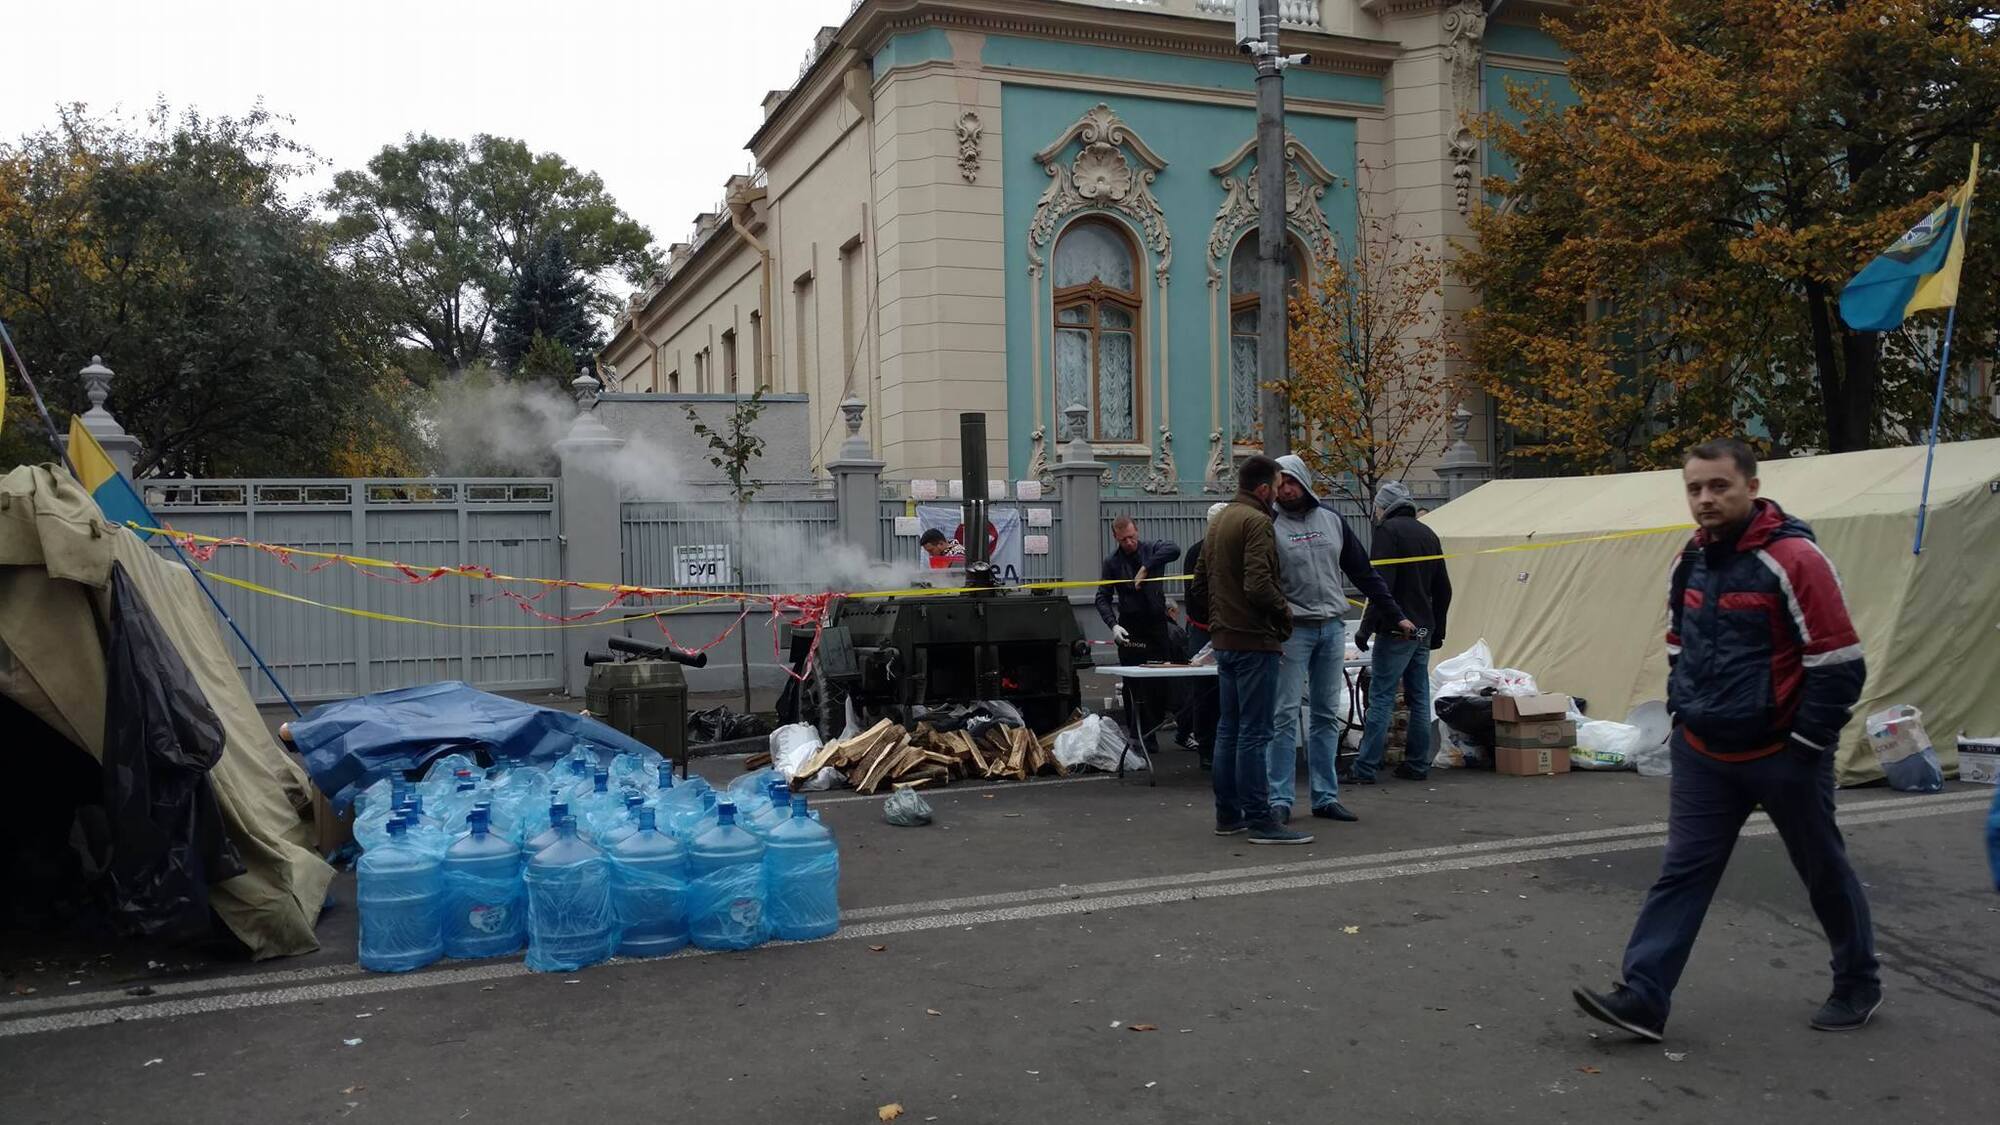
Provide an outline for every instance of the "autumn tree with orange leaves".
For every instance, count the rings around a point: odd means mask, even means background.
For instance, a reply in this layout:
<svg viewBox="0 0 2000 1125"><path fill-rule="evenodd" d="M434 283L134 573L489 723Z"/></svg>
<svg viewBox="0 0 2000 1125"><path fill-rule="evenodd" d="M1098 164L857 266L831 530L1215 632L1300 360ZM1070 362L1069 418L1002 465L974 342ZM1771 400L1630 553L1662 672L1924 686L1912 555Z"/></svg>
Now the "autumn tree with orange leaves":
<svg viewBox="0 0 2000 1125"><path fill-rule="evenodd" d="M1454 350L1442 316L1444 268L1439 256L1401 234L1394 216L1379 221L1364 215L1362 247L1348 256L1336 251L1317 255L1309 280L1290 299L1288 341L1291 376L1285 387L1297 451L1331 493L1343 495L1371 511L1376 488L1384 481L1404 478L1424 457L1442 451L1448 414L1457 401L1444 367Z"/></svg>
<svg viewBox="0 0 2000 1125"><path fill-rule="evenodd" d="M1568 75L1578 103L1567 109L1519 88L1510 92L1514 113L1480 123L1489 144L1518 168L1514 179L1486 181L1497 205L1474 216L1479 243L1456 267L1483 295L1468 324L1477 378L1517 437L1513 454L1572 471L1612 471L1672 464L1687 443L1730 431L1760 433L1775 450L1854 450L1915 440L1927 425L1942 314L1919 315L1897 333L1853 332L1839 319L1838 294L1848 279L1964 180L1972 142L2000 122L2000 5L1953 0L1626 0L1580 6L1568 22L1544 24L1569 54ZM1974 218L1960 299L1955 352L1971 363L1994 356L2000 225ZM1948 439L1992 432L1990 408L1961 394L1942 427Z"/></svg>

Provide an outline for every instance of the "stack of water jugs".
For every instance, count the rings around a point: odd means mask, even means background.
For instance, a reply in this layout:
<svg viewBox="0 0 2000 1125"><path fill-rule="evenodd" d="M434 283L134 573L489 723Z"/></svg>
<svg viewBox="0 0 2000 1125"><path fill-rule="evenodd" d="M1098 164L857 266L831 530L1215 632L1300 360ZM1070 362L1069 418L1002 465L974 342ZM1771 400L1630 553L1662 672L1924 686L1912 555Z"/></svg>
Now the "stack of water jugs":
<svg viewBox="0 0 2000 1125"><path fill-rule="evenodd" d="M703 949L745 949L766 941L818 939L838 929L838 854L834 838L783 778L766 769L741 776L720 796L701 777L674 778L670 763L621 754L602 764L597 748L583 742L550 770L505 762L483 772L464 755L447 755L413 785L399 775L376 782L359 800L355 834L365 852L358 866L361 965L375 971L409 971L443 957L474 958L508 955L526 946L529 969L571 972L612 956L663 956L691 943Z"/></svg>

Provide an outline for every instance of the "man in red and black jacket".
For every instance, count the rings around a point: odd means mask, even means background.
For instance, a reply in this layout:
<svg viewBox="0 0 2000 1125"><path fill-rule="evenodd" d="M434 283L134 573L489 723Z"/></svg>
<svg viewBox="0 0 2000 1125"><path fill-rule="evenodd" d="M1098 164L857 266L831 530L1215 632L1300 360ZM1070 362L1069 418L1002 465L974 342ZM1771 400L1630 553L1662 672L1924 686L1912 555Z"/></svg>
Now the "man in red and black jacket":
<svg viewBox="0 0 2000 1125"><path fill-rule="evenodd" d="M1743 443L1727 438L1690 449L1684 467L1687 498L1699 530L1671 567L1667 644L1670 666L1667 704L1675 719L1668 841L1660 877L1649 893L1625 952L1622 983L1609 996L1577 988L1575 997L1586 1013L1648 1040L1661 1040L1673 993L1745 819L1760 806L1776 827L1833 949L1833 992L1809 1024L1832 1032L1862 1027L1882 1000L1868 906L1835 820L1833 756L1866 679L1862 652L1834 569L1807 525L1759 495L1755 454Z"/></svg>

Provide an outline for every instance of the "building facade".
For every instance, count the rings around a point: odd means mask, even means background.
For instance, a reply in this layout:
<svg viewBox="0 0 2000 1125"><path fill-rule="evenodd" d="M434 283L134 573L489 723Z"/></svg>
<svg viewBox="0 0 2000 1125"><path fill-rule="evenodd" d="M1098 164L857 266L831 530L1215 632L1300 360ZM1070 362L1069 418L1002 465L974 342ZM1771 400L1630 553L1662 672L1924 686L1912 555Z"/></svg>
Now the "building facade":
<svg viewBox="0 0 2000 1125"><path fill-rule="evenodd" d="M1212 486L1255 438L1255 71L1233 42L1232 0L859 0L842 26L820 31L796 85L766 97L764 122L749 142L758 172L732 178L717 209L698 217L691 239L670 247L666 270L632 298L605 353L624 392L745 393L756 387L810 396L811 463L820 470L840 447L839 402L851 396L867 404L868 437L895 477L958 476L957 412L984 409L994 435L990 471L1012 480L1036 474L1055 454L1069 404L1087 406L1089 435L1117 486L1172 490ZM1361 215L1392 221L1404 238L1446 257L1471 237L1467 217L1488 166L1468 121L1506 102L1509 83L1564 87L1560 53L1537 23L1562 4L1484 0L1285 0L1284 50L1312 56L1287 72L1287 233L1296 263L1362 238ZM1473 398L1469 442L1489 458L1487 411ZM1474 295L1449 280L1438 302L1447 314L1470 306Z"/></svg>

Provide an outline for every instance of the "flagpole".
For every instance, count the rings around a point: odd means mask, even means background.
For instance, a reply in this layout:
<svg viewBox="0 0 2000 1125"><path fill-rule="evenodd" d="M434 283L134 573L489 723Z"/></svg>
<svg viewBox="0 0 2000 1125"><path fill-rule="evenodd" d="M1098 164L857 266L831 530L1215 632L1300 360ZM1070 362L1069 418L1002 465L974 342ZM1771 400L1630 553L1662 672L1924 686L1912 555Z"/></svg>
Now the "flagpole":
<svg viewBox="0 0 2000 1125"><path fill-rule="evenodd" d="M176 556L258 666L296 717L302 717L303 713L255 647L193 565L182 552L178 543L169 536L168 543ZM0 342L18 370L45 425L52 445L72 478L80 480L48 412L42 397L4 324L0 320ZM132 485L121 472L118 476L128 490Z"/></svg>
<svg viewBox="0 0 2000 1125"><path fill-rule="evenodd" d="M1941 418L1941 412L1949 361L1956 309L1955 300L1948 310L1941 359L1933 404L1924 474L1913 545L1913 555L1920 555L1927 517L1927 503Z"/></svg>

